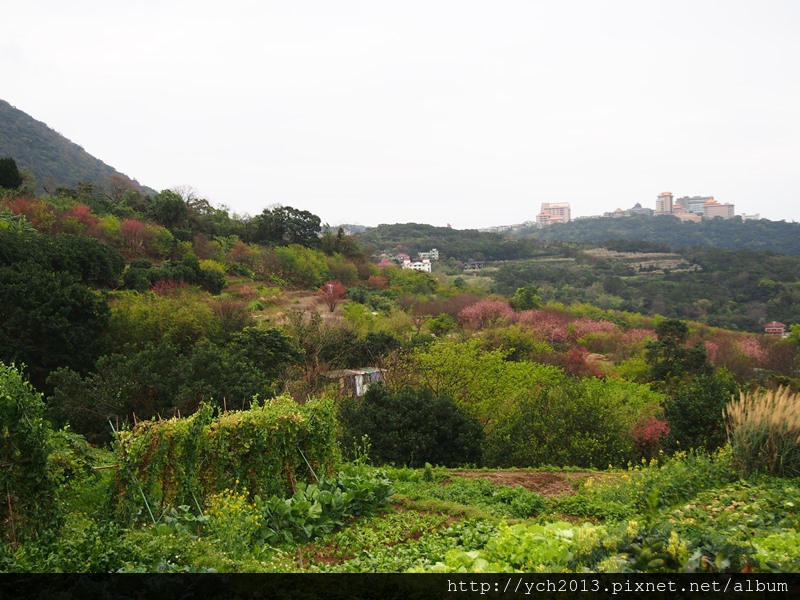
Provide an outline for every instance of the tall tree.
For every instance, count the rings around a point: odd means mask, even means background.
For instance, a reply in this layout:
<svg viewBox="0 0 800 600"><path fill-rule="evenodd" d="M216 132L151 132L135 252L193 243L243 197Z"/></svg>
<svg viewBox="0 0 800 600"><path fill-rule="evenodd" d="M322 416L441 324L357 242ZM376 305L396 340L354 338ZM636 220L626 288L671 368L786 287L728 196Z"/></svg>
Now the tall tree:
<svg viewBox="0 0 800 600"><path fill-rule="evenodd" d="M0 188L16 190L23 184L24 180L13 158L7 157L5 158L0 158Z"/></svg>
<svg viewBox="0 0 800 600"><path fill-rule="evenodd" d="M188 224L188 220L190 211L188 206L180 195L173 191L169 190L164 190L156 195L150 208L150 216L157 222L171 231L184 227Z"/></svg>
<svg viewBox="0 0 800 600"><path fill-rule="evenodd" d="M314 248L319 247L320 241L321 221L319 217L307 211L295 209L291 207L279 206L272 209L266 209L259 215L254 218L255 230L253 236L253 241L273 246L281 246L296 244Z"/></svg>
<svg viewBox="0 0 800 600"><path fill-rule="evenodd" d="M656 326L657 341L648 342L646 349L646 358L650 366L650 375L653 380L666 382L675 378L680 378L686 375L707 375L713 373L713 368L708 361L707 353L703 345L699 343L691 347L685 346L690 332L686 322L676 319L665 319Z"/></svg>

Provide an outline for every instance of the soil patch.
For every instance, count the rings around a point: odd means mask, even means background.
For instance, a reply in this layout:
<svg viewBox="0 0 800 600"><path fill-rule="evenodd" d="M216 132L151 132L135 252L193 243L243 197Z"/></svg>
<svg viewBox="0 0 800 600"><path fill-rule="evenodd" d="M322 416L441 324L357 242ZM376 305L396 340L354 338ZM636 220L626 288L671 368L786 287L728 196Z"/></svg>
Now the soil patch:
<svg viewBox="0 0 800 600"><path fill-rule="evenodd" d="M451 472L452 476L468 478L482 478L499 485L513 486L521 486L542 496L552 497L575 494L574 484L578 481L593 478L607 477L606 473L573 471L567 472L531 471L517 470L494 470L490 471L471 470Z"/></svg>

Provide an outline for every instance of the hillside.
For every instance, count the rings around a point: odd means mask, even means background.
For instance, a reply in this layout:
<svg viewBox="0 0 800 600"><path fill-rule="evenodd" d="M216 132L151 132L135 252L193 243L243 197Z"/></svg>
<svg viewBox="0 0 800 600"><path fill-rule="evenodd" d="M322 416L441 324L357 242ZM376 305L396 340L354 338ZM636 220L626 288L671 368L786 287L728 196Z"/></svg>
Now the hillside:
<svg viewBox="0 0 800 600"><path fill-rule="evenodd" d="M57 187L73 187L80 182L89 182L100 188L108 187L115 178L117 186L122 183L147 193L154 193L154 191L143 187L135 181L86 152L82 147L67 139L44 123L40 122L3 100L0 100L0 157L12 157L19 167L31 171L35 177L37 193L54 192Z"/></svg>
<svg viewBox="0 0 800 600"><path fill-rule="evenodd" d="M0 444L0 486L0 573L163 572L373 573L482 571L567 573L702 572L759 573L798 570L796 476L800 472L797 328L785 339L711 327L724 322L743 329L763 318L800 321L800 257L701 247L672 252L650 242L617 242L601 248L467 232L459 251L459 232L414 224L378 227L382 248L439 246L452 254L427 273L393 266L380 269L353 239L322 226L317 215L284 206L244 220L168 190L151 197L84 204L66 194L32 199L10 190L0 198ZM507 248L526 250L534 257L488 261L479 274L467 273L455 252L498 252ZM505 297L489 295L488 279ZM673 319L691 312L697 321Z"/></svg>
<svg viewBox="0 0 800 600"><path fill-rule="evenodd" d="M705 220L699 223L684 223L670 216L649 217L643 216L632 217L579 219L563 225L558 224L542 229L529 229L519 232L518 236L544 241L553 241L587 243L602 243L612 240L646 241L665 244L674 249L707 246L731 250L767 251L784 254L800 255L800 223L780 221L770 221L766 219L742 221L739 217L728 220L719 219Z"/></svg>
<svg viewBox="0 0 800 600"><path fill-rule="evenodd" d="M453 258L460 261L475 260L510 260L535 257L540 254L539 249L542 244L533 240L511 240L504 238L501 234L474 230L462 230L415 223L404 224L382 224L377 227L368 229L354 236L360 243L373 246L377 251L391 253L402 252L413 255L436 247L443 259Z"/></svg>

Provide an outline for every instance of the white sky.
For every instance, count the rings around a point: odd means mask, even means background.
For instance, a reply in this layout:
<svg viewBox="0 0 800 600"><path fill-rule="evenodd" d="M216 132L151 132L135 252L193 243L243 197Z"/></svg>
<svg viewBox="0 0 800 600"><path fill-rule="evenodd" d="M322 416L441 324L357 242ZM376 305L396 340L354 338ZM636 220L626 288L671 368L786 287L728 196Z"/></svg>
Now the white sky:
<svg viewBox="0 0 800 600"><path fill-rule="evenodd" d="M313 212L330 224L418 222L464 228L517 223L535 218L542 202L571 202L573 216L598 214L637 203L654 208L657 194L706 195L735 204L736 213L756 213L773 220L800 221L800 1L780 0L496 0L280 0L139 0L130 3L101 0L4 0L0 48L1 98L55 129L113 167L157 190L188 184L213 203L254 215L275 202Z"/></svg>

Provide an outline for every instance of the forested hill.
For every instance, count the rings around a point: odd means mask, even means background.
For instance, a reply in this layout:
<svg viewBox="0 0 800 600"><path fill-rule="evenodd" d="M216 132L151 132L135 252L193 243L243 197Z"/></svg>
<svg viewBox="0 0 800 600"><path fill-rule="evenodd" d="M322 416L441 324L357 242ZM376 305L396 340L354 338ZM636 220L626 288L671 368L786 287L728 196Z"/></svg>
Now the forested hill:
<svg viewBox="0 0 800 600"><path fill-rule="evenodd" d="M534 257L539 254L539 248L545 244L532 240L510 240L500 234L475 230L464 230L414 223L382 225L354 235L361 244L374 246L377 251L390 253L403 252L412 256L436 248L443 259L452 258L459 260L510 260Z"/></svg>
<svg viewBox="0 0 800 600"><path fill-rule="evenodd" d="M99 188L104 188L112 185L129 187L147 193L154 193L154 191L140 186L137 182L89 154L82 148L49 127L3 100L0 100L0 157L13 157L20 169L30 171L36 179L35 191L39 193L46 192L53 193L57 187L73 187L82 182L88 182Z"/></svg>
<svg viewBox="0 0 800 600"><path fill-rule="evenodd" d="M648 217L644 216L579 219L563 225L558 224L542 229L531 229L522 231L518 235L535 239L568 242L602 243L611 240L640 240L665 244L674 249L705 246L734 250L770 251L783 254L800 255L800 223L780 221L770 221L765 219L743 221L739 216L729 220L718 219L706 220L699 223L684 223L673 217L667 216Z"/></svg>

